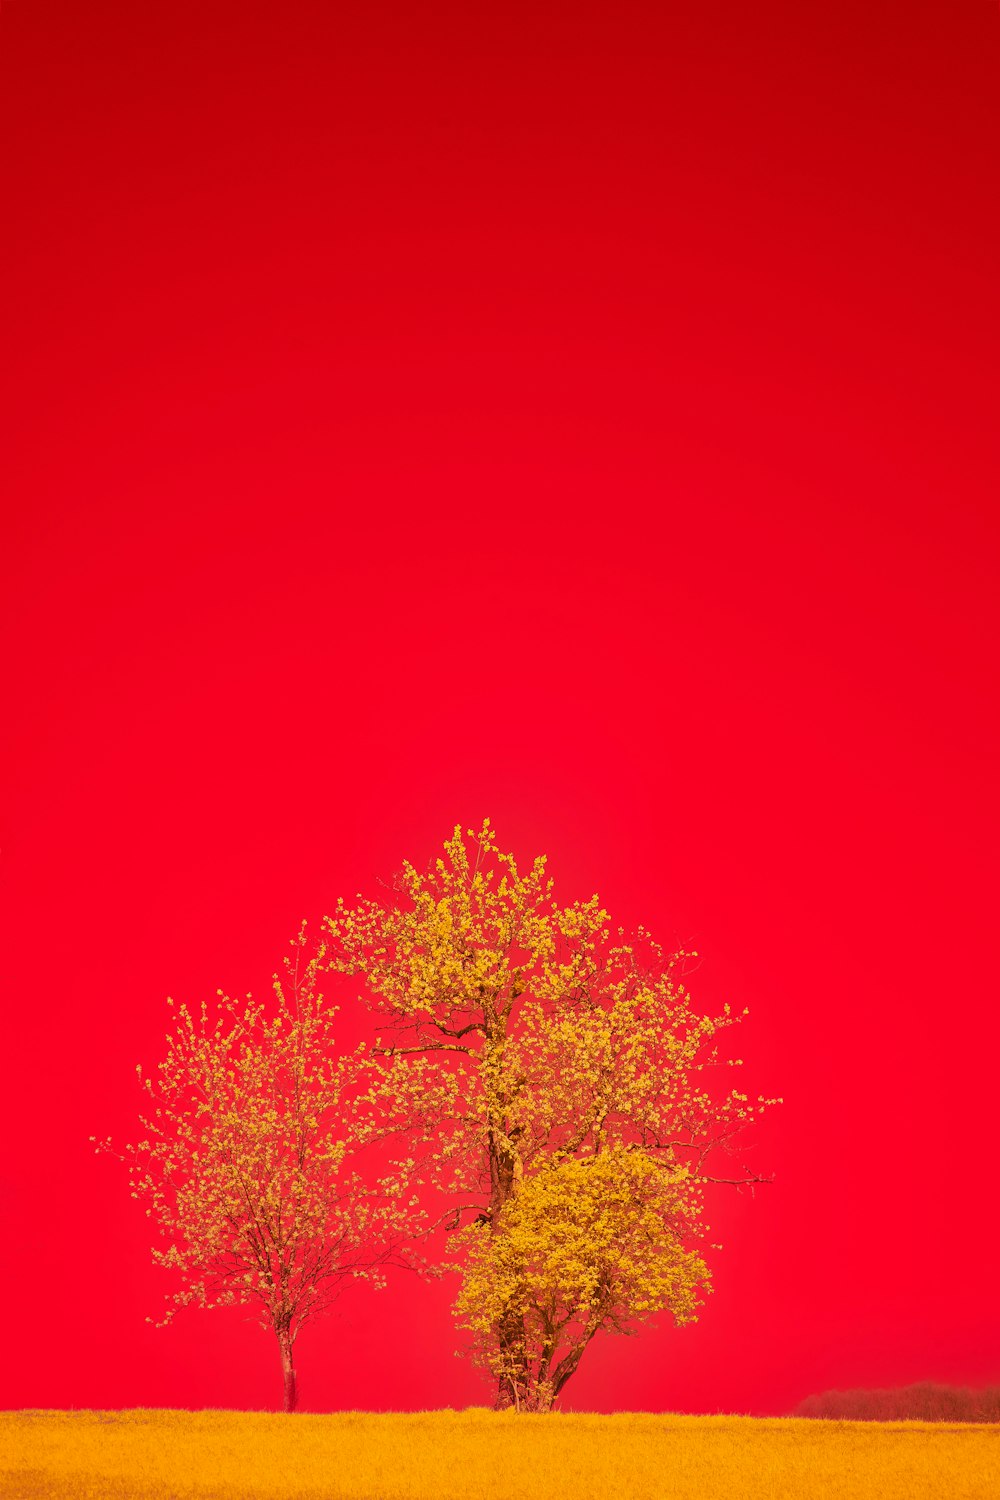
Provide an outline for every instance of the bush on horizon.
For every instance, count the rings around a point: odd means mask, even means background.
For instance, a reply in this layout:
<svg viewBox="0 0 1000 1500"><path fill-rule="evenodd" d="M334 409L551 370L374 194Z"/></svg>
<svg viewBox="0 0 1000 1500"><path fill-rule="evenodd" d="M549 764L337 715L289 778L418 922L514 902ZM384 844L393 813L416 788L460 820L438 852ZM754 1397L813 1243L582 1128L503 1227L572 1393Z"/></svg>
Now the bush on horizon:
<svg viewBox="0 0 1000 1500"><path fill-rule="evenodd" d="M1000 1422L1000 1385L976 1389L921 1381L910 1386L879 1389L857 1389L828 1391L805 1398L796 1409L794 1416L823 1419L886 1421L915 1420L933 1422Z"/></svg>

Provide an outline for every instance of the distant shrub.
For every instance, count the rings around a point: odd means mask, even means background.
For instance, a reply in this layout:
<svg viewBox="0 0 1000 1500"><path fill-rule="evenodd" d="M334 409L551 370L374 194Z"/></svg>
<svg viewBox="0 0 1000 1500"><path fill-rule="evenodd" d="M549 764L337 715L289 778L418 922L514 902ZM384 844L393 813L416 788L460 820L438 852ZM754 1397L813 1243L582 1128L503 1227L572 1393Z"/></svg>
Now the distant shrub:
<svg viewBox="0 0 1000 1500"><path fill-rule="evenodd" d="M903 1387L880 1389L855 1389L810 1395L797 1406L794 1415L807 1418L878 1421L912 1420L950 1422L1000 1422L1000 1386L975 1389L924 1382Z"/></svg>

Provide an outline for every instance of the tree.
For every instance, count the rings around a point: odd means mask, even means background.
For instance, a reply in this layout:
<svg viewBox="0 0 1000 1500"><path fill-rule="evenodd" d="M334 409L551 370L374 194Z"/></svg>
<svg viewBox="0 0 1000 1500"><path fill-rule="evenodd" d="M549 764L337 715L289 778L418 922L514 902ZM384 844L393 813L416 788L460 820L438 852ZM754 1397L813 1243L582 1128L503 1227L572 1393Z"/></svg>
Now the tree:
<svg viewBox="0 0 1000 1500"><path fill-rule="evenodd" d="M548 1411L579 1365L587 1346L598 1331L628 1333L630 1326L664 1310L680 1324L694 1319L698 1288L709 1276L704 1260L684 1243L693 1230L685 1170L669 1175L645 1153L614 1146L597 1155L557 1157L523 1179L504 1206L494 1228L480 1219L464 1230L467 1260L456 1306L459 1324L472 1332L474 1356L497 1378L500 1391L515 1405ZM509 1326L516 1328L514 1341L505 1336Z"/></svg>
<svg viewBox="0 0 1000 1500"><path fill-rule="evenodd" d="M325 952L321 944L310 951L303 928L273 985L274 1004L234 1000L219 990L213 1014L204 1002L197 1017L183 1003L164 1058L152 1077L140 1077L147 1101L140 1121L145 1137L127 1148L132 1196L144 1201L166 1244L152 1253L155 1262L180 1277L163 1324L182 1306L256 1305L262 1326L275 1332L280 1351L285 1412L294 1411L298 1396L293 1351L300 1330L326 1310L350 1279L380 1279L387 1264L405 1262L404 1238L415 1222L412 1206L403 1204L399 1174L364 1182L357 1166L362 1144L353 1119L359 1072L353 1060L335 1055L332 1008L317 987Z"/></svg>
<svg viewBox="0 0 1000 1500"><path fill-rule="evenodd" d="M455 1313L472 1336L472 1354L496 1379L496 1405L547 1411L576 1370L597 1332L629 1333L660 1311L690 1322L710 1274L696 1247L703 1241L702 1192L706 1182L753 1183L762 1179L749 1172L719 1177L713 1162L734 1148L737 1135L768 1102L715 1086L713 1070L739 1061L720 1059L717 1037L738 1019L729 1009L710 1017L694 1009L684 979L689 953L667 957L644 929L628 942L594 897L564 905L554 899L543 856L522 875L512 855L499 851L488 821L465 842L459 827L426 874L407 863L388 897L339 905L324 922L327 967L362 979L382 1032L372 1052L381 1071L364 1096L372 1132L401 1133L412 1142L414 1178L443 1195L438 1222L453 1233L452 1254L463 1275Z"/></svg>

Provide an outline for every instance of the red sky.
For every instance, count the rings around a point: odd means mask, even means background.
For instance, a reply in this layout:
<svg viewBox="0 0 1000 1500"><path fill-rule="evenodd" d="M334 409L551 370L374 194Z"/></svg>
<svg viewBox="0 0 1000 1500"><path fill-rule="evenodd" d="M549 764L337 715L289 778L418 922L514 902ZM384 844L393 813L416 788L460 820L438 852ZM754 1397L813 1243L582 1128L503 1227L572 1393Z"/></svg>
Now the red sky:
<svg viewBox="0 0 1000 1500"><path fill-rule="evenodd" d="M87 1136L133 1132L136 1064L157 1062L168 1018L163 999L264 986L293 928L485 815L524 857L543 851L566 898L598 891L615 916L702 951L697 996L752 1007L740 1044L751 1089L785 1095L747 1160L776 1179L755 1197L719 1199L716 1290L698 1326L596 1345L567 1393L570 1407L782 1411L827 1386L1000 1379L996 1254L995 700L1000 13L996 4L434 4L7 1L1 13L3 623L0 1263L6 1294L3 1406L274 1405L279 1395L275 1341L236 1315L192 1312L157 1332L164 1277L148 1263L149 1230L113 1162L94 1157ZM305 1409L482 1404L488 1389L455 1353L449 1286L398 1284L380 1297L355 1294L298 1349Z"/></svg>

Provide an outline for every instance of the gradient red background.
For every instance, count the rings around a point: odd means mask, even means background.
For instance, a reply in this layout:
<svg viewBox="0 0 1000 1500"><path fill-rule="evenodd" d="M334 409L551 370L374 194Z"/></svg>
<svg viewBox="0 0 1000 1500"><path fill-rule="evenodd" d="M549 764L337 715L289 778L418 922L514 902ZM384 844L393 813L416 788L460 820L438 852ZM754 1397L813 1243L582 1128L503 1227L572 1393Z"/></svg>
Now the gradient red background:
<svg viewBox="0 0 1000 1500"><path fill-rule="evenodd" d="M778 1411L829 1385L1000 1379L996 1254L996 408L1000 15L996 4L386 4L7 1L0 15L2 81L4 614L0 1252L6 1300L0 1403L11 1406L274 1405L280 1392L274 1341L237 1315L190 1313L162 1332L143 1323L163 1305L144 1218L88 1135L135 1133L135 1064L159 1059L170 993L184 998L263 985L294 927L489 813L505 845L547 854L562 894L599 893L617 916L702 950L698 997L752 1007L740 1044L752 1089L785 1094L747 1161L776 1177L765 1191L718 1201L717 1290L697 1327L596 1345L567 1394L570 1407ZM303 1406L399 1408L484 1402L487 1388L454 1353L449 1287L405 1284L380 1297L357 1293L300 1344Z"/></svg>

